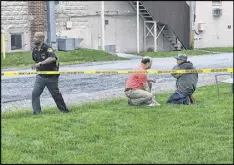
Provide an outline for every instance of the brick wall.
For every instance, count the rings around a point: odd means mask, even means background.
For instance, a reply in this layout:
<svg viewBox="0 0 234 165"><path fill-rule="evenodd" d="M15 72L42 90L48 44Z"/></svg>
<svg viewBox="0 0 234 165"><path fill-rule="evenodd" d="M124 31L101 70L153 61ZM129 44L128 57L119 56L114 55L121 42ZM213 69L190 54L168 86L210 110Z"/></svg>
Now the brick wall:
<svg viewBox="0 0 234 165"><path fill-rule="evenodd" d="M37 32L44 32L45 30L45 21L46 15L45 17L46 2L44 1L28 1L28 4L29 14L33 16L35 18L31 21L31 25L30 28L31 36L30 41L32 42L33 37L36 31ZM33 46L34 45L30 46L33 47Z"/></svg>

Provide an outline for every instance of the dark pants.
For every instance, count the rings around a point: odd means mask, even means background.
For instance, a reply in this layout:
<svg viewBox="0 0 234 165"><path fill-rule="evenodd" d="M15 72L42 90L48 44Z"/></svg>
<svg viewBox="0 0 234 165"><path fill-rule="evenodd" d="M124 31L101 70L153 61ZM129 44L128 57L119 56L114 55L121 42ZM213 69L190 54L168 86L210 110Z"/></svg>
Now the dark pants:
<svg viewBox="0 0 234 165"><path fill-rule="evenodd" d="M58 84L58 77L54 76L55 77L49 77L49 78L38 76L37 74L36 79L32 93L32 101L33 113L39 113L41 112L40 97L41 93L42 93L45 87L47 87L55 102L58 108L61 112L68 112L68 110L65 103L63 98L60 92L59 93Z"/></svg>
<svg viewBox="0 0 234 165"><path fill-rule="evenodd" d="M167 103L172 104L184 104L188 105L189 103L188 98L189 100L191 96L190 95L186 95L178 91L174 91L176 92L172 94L167 101Z"/></svg>

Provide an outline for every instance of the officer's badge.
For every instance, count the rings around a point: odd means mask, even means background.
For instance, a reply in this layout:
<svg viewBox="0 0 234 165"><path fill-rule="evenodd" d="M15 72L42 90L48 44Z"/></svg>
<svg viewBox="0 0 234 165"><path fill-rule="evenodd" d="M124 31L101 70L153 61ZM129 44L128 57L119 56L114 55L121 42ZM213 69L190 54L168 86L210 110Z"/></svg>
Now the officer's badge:
<svg viewBox="0 0 234 165"><path fill-rule="evenodd" d="M52 48L48 48L47 52L53 52Z"/></svg>

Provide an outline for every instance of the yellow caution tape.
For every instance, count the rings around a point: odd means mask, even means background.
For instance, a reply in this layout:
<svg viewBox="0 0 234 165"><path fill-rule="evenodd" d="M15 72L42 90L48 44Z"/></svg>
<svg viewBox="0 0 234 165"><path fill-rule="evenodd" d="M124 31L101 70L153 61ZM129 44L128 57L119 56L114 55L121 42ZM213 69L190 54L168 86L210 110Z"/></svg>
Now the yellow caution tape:
<svg viewBox="0 0 234 165"><path fill-rule="evenodd" d="M219 68L215 69L199 69L181 70L151 70L143 71L125 70L115 70L97 71L93 70L87 71L47 71L21 72L2 72L1 75L4 76L18 76L22 75L39 74L47 74L45 75L52 74L123 74L138 73L157 74L161 74L182 73L202 73L221 72L233 72L233 68Z"/></svg>
<svg viewBox="0 0 234 165"><path fill-rule="evenodd" d="M228 68L228 72L233 72L233 68Z"/></svg>

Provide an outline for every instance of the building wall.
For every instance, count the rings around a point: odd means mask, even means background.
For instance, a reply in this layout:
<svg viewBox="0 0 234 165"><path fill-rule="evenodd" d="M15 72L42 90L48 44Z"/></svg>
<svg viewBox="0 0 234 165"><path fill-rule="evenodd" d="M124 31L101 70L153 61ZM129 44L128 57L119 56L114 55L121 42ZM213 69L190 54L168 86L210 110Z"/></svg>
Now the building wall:
<svg viewBox="0 0 234 165"><path fill-rule="evenodd" d="M201 33L198 35L195 34L194 39L195 39L194 44L194 48L215 47L224 47L233 46L233 1L220 1L222 2L221 6L214 6L212 5L212 1L196 1L196 19L195 26L196 32ZM212 14L212 9L218 7L222 8L222 15L219 17L214 17ZM205 23L204 26L204 31L200 32L198 32L198 23ZM231 29L228 29L228 25L231 25Z"/></svg>
<svg viewBox="0 0 234 165"><path fill-rule="evenodd" d="M101 49L101 18L100 14L101 8L101 1L61 1L55 6L56 26L56 32L57 36L79 37L84 39L80 46L84 48L97 49ZM105 11L110 11L105 13L105 20L108 20L108 24L105 27L105 45L116 45L115 50L117 52L136 52L137 48L137 30L136 26L137 22L136 17L136 12L127 1L105 1ZM29 1L1 1L1 18L2 22L1 27L2 33L5 33L6 39L6 51L10 53L11 41L10 33L22 33L24 46L22 51L31 51L30 37L35 30L30 29L34 22L28 20L28 14L31 14L31 7L40 7L37 12L45 13L44 17L39 17L33 20L40 20L39 25L44 24L45 30L45 36L47 31L46 10L46 6L38 5L31 6ZM173 48L165 37L161 34L158 39L158 51L170 50ZM140 51L143 51L143 29L143 21L140 17ZM67 21L72 21L72 28L67 30L66 25ZM153 39L147 43L147 48L153 48ZM119 15L115 15L117 11Z"/></svg>
<svg viewBox="0 0 234 165"><path fill-rule="evenodd" d="M27 17L28 13L28 2L26 1L1 1L1 33L5 35L6 49L7 53L9 51L11 51L11 33L15 33L19 34L20 33L23 35L22 40L23 38L23 43L24 47L23 47L22 51L29 50L30 50L30 33L28 21Z"/></svg>
<svg viewBox="0 0 234 165"><path fill-rule="evenodd" d="M99 49L101 46L101 18L100 14L101 8L101 1L66 1L61 1L56 7L56 22L57 26L56 30L58 35L66 35L70 33L70 36L76 36L84 39L80 46L88 48ZM136 52L136 13L133 8L129 5L127 1L105 1L105 11L109 10L109 16L106 12L105 20L108 20L108 25L105 25L105 45L116 45L116 52L127 52ZM140 50L143 51L143 22L144 21L140 20ZM70 32L66 31L66 21L70 21L69 20L73 22L73 26ZM116 12L119 12L117 17Z"/></svg>
<svg viewBox="0 0 234 165"><path fill-rule="evenodd" d="M101 11L101 1L61 1L56 7L56 27L57 35L61 36L65 36L76 37L84 38L80 46L86 48L99 49L101 46L101 17L99 12ZM105 20L108 20L108 25L105 25L105 45L116 45L116 52L136 52L137 48L137 30L136 26L137 22L136 17L136 12L130 5L127 1L105 1L105 11L109 11L109 15L105 14ZM173 48L168 41L161 35L158 39L158 50L164 51L166 50L170 50ZM143 26L143 21L140 17L140 25L139 29L140 33L140 51L143 51L143 35L144 31ZM69 30L66 29L66 21L72 21L72 28ZM148 47L153 47L153 39L152 41L147 43ZM115 15L117 10L119 15Z"/></svg>

